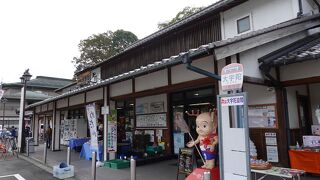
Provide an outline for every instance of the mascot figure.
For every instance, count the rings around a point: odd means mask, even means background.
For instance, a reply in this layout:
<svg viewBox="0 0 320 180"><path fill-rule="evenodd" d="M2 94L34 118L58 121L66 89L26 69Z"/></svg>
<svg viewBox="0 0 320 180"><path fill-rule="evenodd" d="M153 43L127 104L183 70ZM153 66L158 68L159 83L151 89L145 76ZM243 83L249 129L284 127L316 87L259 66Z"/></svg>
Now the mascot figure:
<svg viewBox="0 0 320 180"><path fill-rule="evenodd" d="M201 168L211 169L215 167L215 161L214 161L217 157L217 152L215 148L218 143L217 126L217 120L216 111L212 112L210 112L202 113L196 117L196 122L196 131L198 134L197 140L188 142L187 145L188 147L192 147L199 143L200 149L205 160L205 164Z"/></svg>

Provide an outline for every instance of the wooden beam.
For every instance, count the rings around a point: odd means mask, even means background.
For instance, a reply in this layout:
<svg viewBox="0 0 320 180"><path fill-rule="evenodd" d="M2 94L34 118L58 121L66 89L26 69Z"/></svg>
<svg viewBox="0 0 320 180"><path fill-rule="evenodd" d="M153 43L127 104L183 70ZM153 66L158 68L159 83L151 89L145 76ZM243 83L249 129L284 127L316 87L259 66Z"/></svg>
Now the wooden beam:
<svg viewBox="0 0 320 180"><path fill-rule="evenodd" d="M151 89L143 91L137 92L119 96L113 97L110 99L115 100L121 100L140 97L146 96L163 93L168 93L172 92L179 91L186 89L192 88L205 86L210 85L214 85L216 81L216 80L213 79L208 77L206 78L204 78L186 82L175 84L174 84L170 86L164 86L159 88Z"/></svg>
<svg viewBox="0 0 320 180"><path fill-rule="evenodd" d="M244 82L252 84L263 85L271 86L272 85L271 81L266 80L259 78L252 77L246 76L244 76Z"/></svg>
<svg viewBox="0 0 320 180"><path fill-rule="evenodd" d="M318 77L303 78L303 79L290 80L281 82L282 85L286 87L291 86L293 86L307 84L320 83L320 76L316 76Z"/></svg>
<svg viewBox="0 0 320 180"><path fill-rule="evenodd" d="M239 53L270 42L295 34L320 25L320 20L316 20L312 21L305 21L305 22L289 26L289 27L280 28L270 32L265 33L246 39L241 40L237 42L231 43L224 46L218 47L214 49L214 52L218 60L222 59L235 54Z"/></svg>

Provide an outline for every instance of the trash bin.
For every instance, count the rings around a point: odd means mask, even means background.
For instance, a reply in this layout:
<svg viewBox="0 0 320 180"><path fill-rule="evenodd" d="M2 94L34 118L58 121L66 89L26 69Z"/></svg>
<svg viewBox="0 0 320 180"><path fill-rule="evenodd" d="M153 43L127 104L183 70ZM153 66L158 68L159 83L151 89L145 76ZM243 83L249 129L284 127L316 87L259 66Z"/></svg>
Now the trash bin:
<svg viewBox="0 0 320 180"><path fill-rule="evenodd" d="M64 179L69 178L74 176L74 166L70 165L67 165L67 164L63 162L58 165L54 166L53 167L53 176L58 178L60 179Z"/></svg>
<svg viewBox="0 0 320 180"><path fill-rule="evenodd" d="M34 141L33 137L27 137L26 140L26 145L29 143L29 153L34 153L35 152L34 145ZM27 151L27 147L26 146L26 151Z"/></svg>

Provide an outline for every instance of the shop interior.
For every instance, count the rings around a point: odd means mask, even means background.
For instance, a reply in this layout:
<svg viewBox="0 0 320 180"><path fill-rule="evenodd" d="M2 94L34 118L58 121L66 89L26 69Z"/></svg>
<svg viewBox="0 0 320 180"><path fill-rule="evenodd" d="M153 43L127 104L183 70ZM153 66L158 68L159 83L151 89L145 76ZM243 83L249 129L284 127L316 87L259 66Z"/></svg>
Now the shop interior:
<svg viewBox="0 0 320 180"><path fill-rule="evenodd" d="M289 118L290 131L290 135L289 139L290 145L289 156L290 160L291 168L302 169L310 173L320 174L319 168L317 168L320 163L320 92L320 83L314 83L316 84L311 84L292 86L286 88L287 94Z"/></svg>
<svg viewBox="0 0 320 180"><path fill-rule="evenodd" d="M196 118L197 114L204 112L208 112L214 108L216 103L216 95L214 87L210 86L211 87L205 87L189 90L177 92L171 94L171 102L172 110L173 128L172 135L173 133L173 153L177 155L179 153L179 149L186 147L185 144L191 140L190 136L181 130L178 125L180 121L185 121L189 127L190 133L193 138L197 138L196 125ZM197 157L197 161L200 160L200 156L196 153L195 154L196 159ZM185 113L188 112L189 114Z"/></svg>

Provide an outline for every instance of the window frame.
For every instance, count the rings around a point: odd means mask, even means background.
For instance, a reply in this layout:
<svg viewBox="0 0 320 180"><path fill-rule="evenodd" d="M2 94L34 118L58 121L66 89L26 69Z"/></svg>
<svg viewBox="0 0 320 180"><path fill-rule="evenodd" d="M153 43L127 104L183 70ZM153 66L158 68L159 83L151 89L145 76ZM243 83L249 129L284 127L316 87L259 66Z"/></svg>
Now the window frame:
<svg viewBox="0 0 320 180"><path fill-rule="evenodd" d="M241 34L252 31L252 19L251 14L246 14L248 15L244 15L243 17L236 19L237 33L237 34ZM239 30L239 23L242 19L243 20L247 18L249 18L249 29L241 32Z"/></svg>

